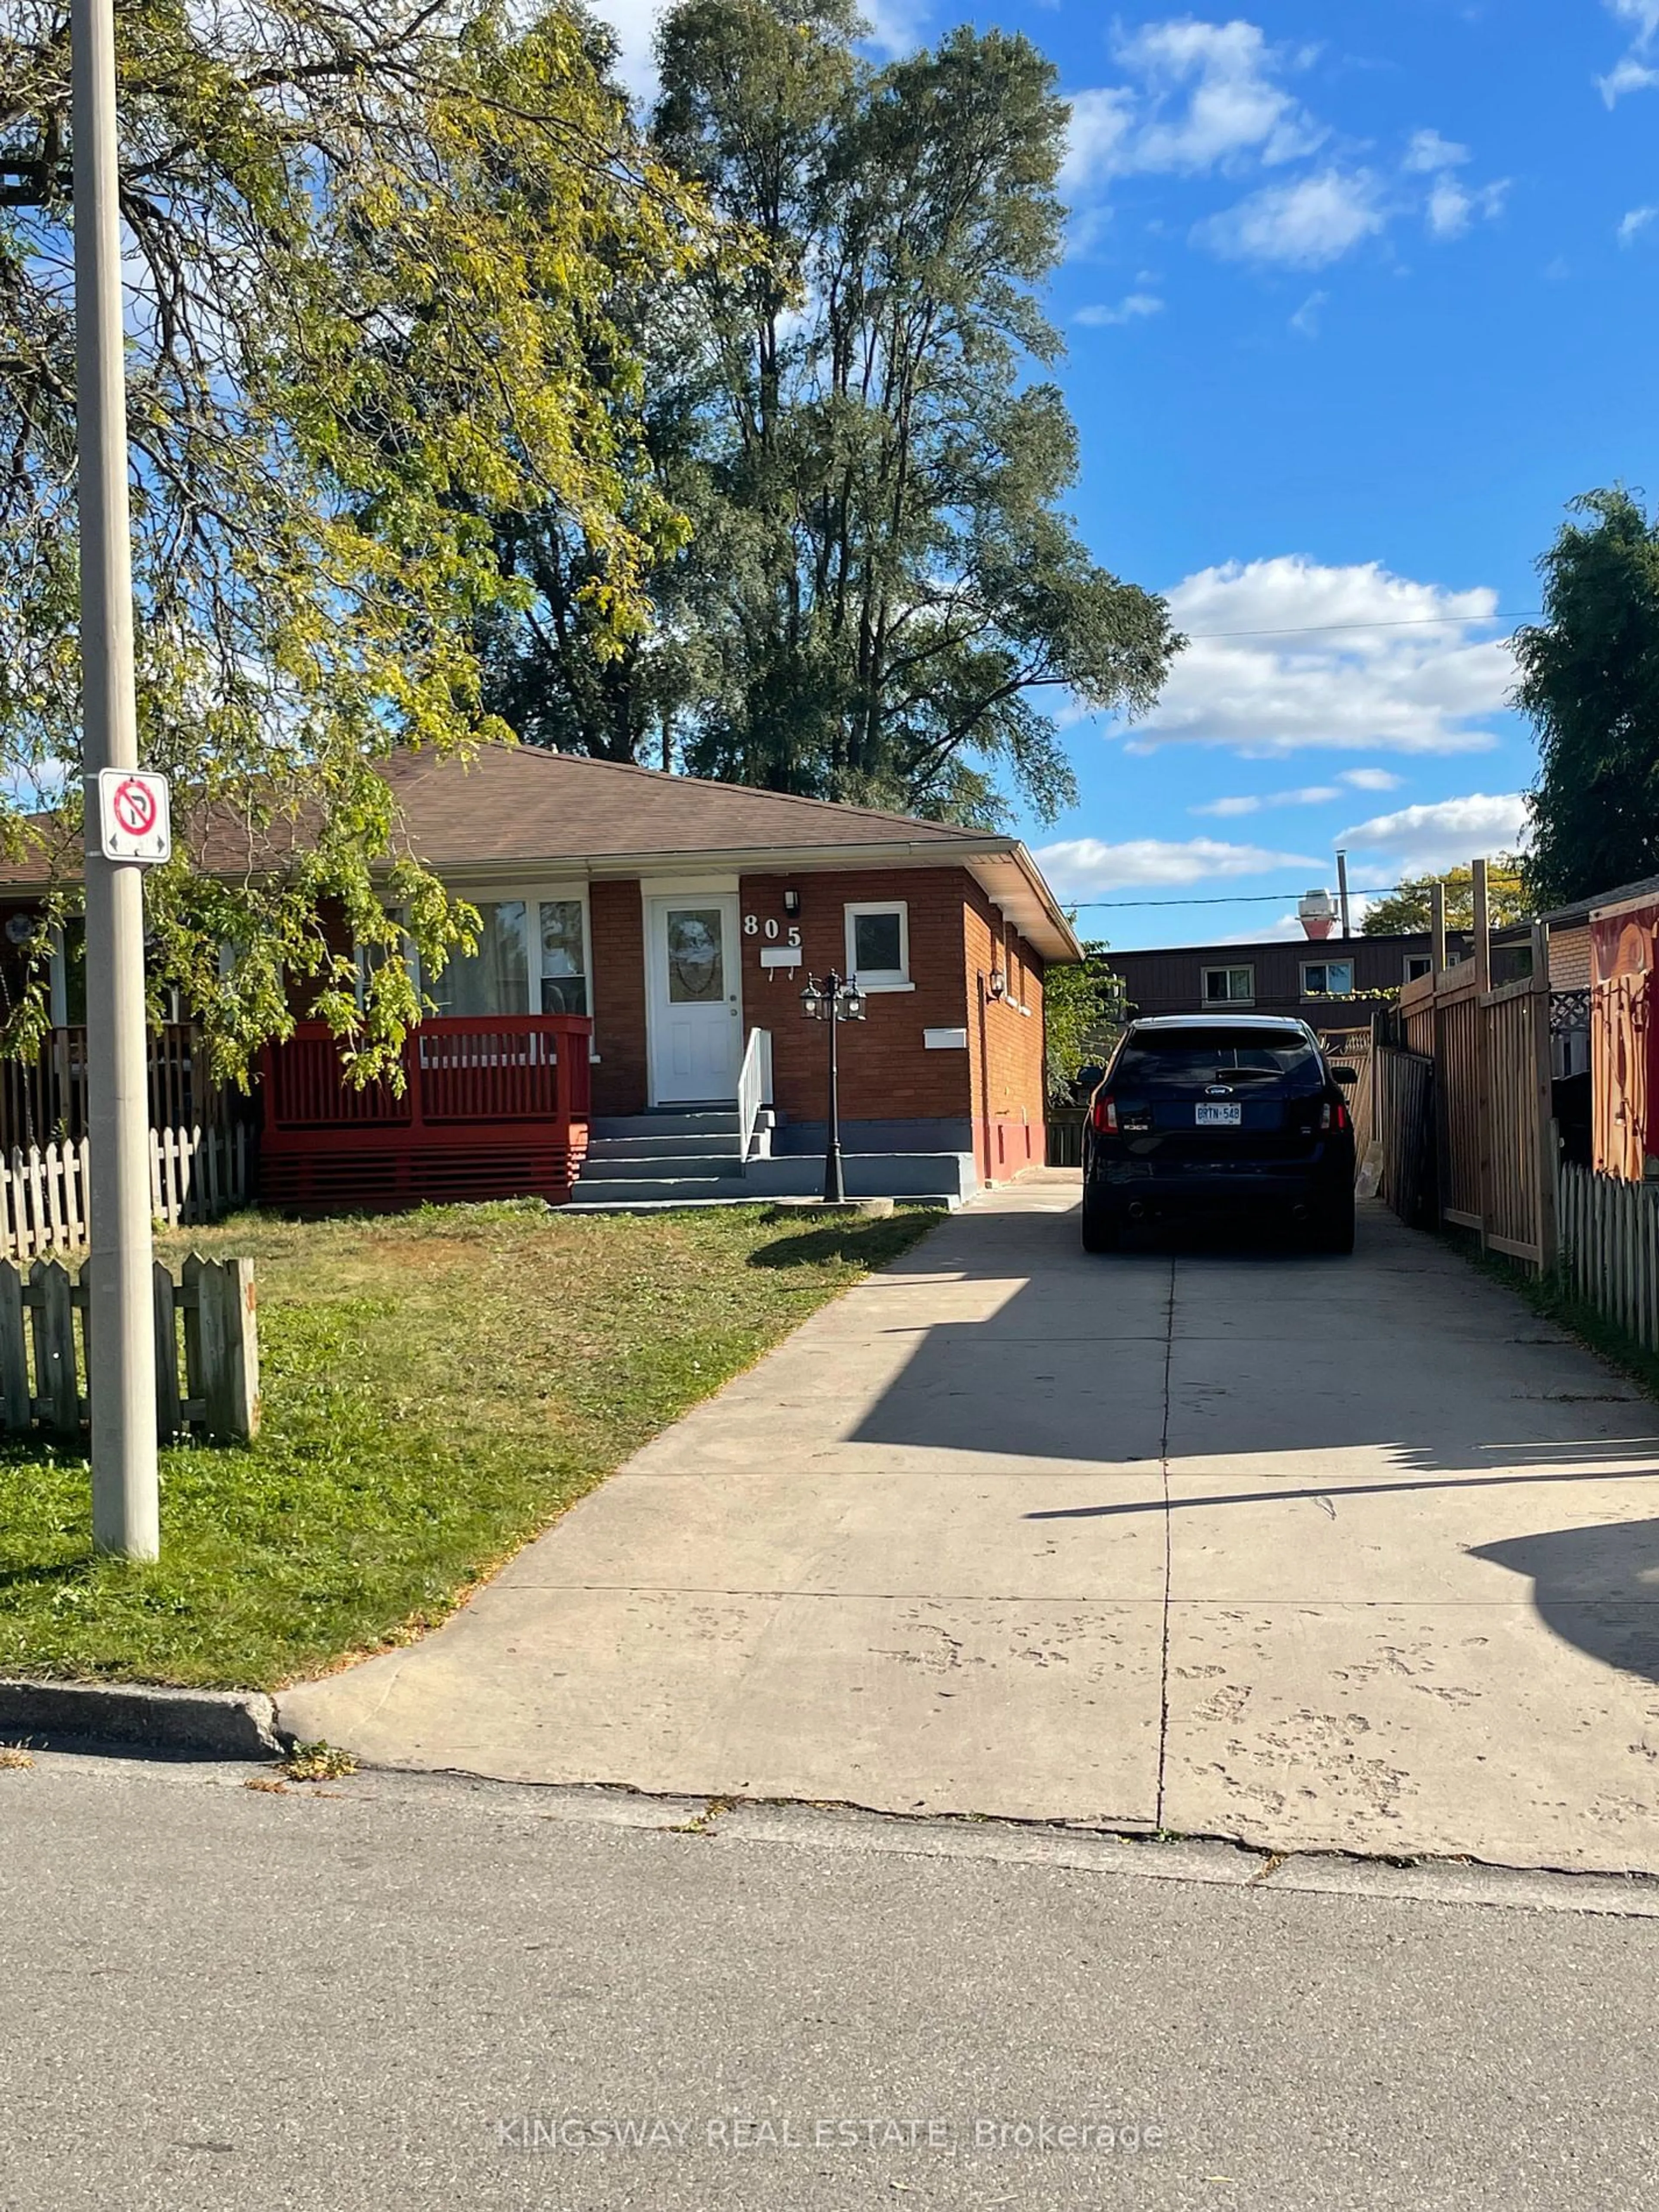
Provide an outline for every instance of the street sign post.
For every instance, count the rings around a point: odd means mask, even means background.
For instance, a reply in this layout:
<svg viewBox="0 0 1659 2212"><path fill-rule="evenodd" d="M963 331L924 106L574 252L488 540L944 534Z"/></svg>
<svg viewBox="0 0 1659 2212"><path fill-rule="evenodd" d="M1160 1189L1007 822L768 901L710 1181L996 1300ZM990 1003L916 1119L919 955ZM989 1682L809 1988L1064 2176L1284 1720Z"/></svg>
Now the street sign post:
<svg viewBox="0 0 1659 2212"><path fill-rule="evenodd" d="M71 23L77 455L83 751L87 789L86 943L90 1239L89 1370L93 1534L96 1548L139 1560L156 1558L159 1547L155 1365L141 862L155 860L157 830L166 842L165 784L139 775L134 663L117 118L117 77L113 0L72 0Z"/></svg>

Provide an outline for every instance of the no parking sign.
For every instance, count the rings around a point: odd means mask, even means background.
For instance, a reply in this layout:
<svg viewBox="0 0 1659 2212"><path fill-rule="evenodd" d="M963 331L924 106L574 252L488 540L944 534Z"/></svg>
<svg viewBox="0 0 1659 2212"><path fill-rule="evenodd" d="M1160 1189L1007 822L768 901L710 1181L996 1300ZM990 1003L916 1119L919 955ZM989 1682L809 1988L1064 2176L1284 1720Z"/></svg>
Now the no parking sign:
<svg viewBox="0 0 1659 2212"><path fill-rule="evenodd" d="M171 854L170 816L167 781L164 776L132 769L105 769L98 775L98 796L102 856L112 860L154 864L167 861Z"/></svg>

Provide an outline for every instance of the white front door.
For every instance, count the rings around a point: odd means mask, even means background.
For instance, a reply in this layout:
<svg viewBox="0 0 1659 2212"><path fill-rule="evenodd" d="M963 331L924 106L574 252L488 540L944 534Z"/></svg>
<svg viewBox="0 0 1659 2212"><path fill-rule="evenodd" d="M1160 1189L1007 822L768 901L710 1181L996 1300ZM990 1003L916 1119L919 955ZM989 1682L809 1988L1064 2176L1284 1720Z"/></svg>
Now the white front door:
<svg viewBox="0 0 1659 2212"><path fill-rule="evenodd" d="M735 1099L741 1059L742 1019L737 899L716 893L653 899L649 909L649 1024L653 1102L660 1104Z"/></svg>

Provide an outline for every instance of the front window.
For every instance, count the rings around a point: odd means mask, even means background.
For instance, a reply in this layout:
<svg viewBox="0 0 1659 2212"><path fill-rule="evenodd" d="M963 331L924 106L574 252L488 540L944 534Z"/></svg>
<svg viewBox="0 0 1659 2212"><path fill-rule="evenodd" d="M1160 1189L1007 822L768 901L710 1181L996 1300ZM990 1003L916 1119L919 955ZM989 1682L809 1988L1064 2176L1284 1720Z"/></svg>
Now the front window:
<svg viewBox="0 0 1659 2212"><path fill-rule="evenodd" d="M904 902L851 905L846 908L847 966L848 973L865 991L908 988L908 906Z"/></svg>
<svg viewBox="0 0 1659 2212"><path fill-rule="evenodd" d="M440 1015L466 1017L528 1013L530 964L529 919L526 901L512 900L477 904L481 920L474 953L453 953L440 974L429 979L428 991Z"/></svg>
<svg viewBox="0 0 1659 2212"><path fill-rule="evenodd" d="M1352 995L1354 988L1353 963L1350 960L1303 963L1302 970L1302 994L1304 997L1340 997Z"/></svg>
<svg viewBox="0 0 1659 2212"><path fill-rule="evenodd" d="M540 1011L545 1014L586 1015L589 1011L588 974L583 903L579 898L541 902L540 909L541 956Z"/></svg>
<svg viewBox="0 0 1659 2212"><path fill-rule="evenodd" d="M1248 1004L1254 1000L1254 969L1250 965L1206 969L1203 972L1203 998L1206 1005Z"/></svg>
<svg viewBox="0 0 1659 2212"><path fill-rule="evenodd" d="M1404 979L1407 983L1415 981L1431 973L1432 965L1431 957L1425 954L1407 954L1404 957Z"/></svg>

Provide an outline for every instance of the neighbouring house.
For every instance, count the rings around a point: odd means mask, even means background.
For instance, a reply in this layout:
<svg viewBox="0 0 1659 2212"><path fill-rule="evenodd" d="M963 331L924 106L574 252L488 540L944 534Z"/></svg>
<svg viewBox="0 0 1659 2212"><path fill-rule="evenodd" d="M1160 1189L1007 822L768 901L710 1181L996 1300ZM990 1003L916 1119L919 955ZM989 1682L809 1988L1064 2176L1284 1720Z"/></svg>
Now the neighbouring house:
<svg viewBox="0 0 1659 2212"><path fill-rule="evenodd" d="M256 1091L261 1196L297 1206L530 1192L604 1202L813 1193L826 1132L825 1027L804 1018L800 994L809 977L833 969L859 981L868 1017L839 1028L842 1131L850 1192L957 1197L1043 1159L1043 979L1048 964L1081 957L1069 922L1023 843L1010 836L528 748L484 746L470 763L404 752L385 763L407 846L482 915L478 948L426 981L436 1008L405 1048L405 1090L343 1084L335 1043L314 1025L267 1054ZM246 833L212 819L197 827L191 848L208 872L246 866ZM28 870L9 866L0 901L0 939L28 930ZM76 1012L72 947L54 962L54 1017L71 1036Z"/></svg>
<svg viewBox="0 0 1659 2212"><path fill-rule="evenodd" d="M1123 981L1131 1012L1140 1016L1248 1011L1298 1018L1319 1030L1348 1030L1369 1022L1372 1002L1430 970L1432 962L1431 939L1423 934L1263 939L1254 943L1178 946L1110 953L1108 964ZM1449 958L1462 957L1467 941L1456 932L1447 940Z"/></svg>

